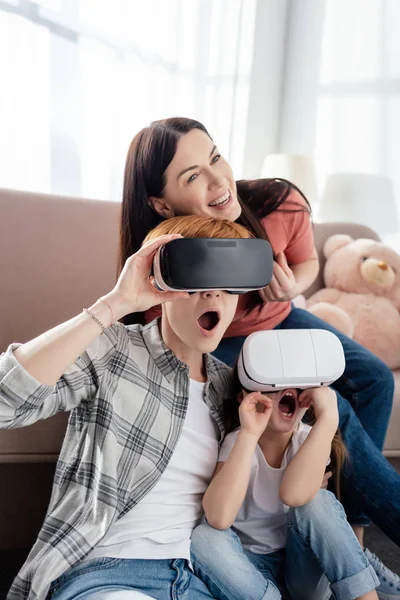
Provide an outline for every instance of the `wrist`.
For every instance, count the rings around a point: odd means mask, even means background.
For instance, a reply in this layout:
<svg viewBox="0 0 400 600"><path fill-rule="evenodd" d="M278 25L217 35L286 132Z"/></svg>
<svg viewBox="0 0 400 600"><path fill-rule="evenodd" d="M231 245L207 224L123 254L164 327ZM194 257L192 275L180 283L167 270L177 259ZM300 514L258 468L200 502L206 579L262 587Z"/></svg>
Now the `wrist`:
<svg viewBox="0 0 400 600"><path fill-rule="evenodd" d="M98 300L92 305L88 308L85 308L82 310L96 322L103 332L113 323L111 323L110 308L106 304Z"/></svg>
<svg viewBox="0 0 400 600"><path fill-rule="evenodd" d="M300 283L296 281L296 282L294 285L294 286L290 292L287 297L288 300L292 300L298 296L302 291L301 286L298 284Z"/></svg>
<svg viewBox="0 0 400 600"><path fill-rule="evenodd" d="M113 291L99 298L94 305L96 308L100 305L105 308L107 324L109 326L118 321L124 316L133 312L131 305L126 301L124 299L117 291L113 290Z"/></svg>
<svg viewBox="0 0 400 600"><path fill-rule="evenodd" d="M337 430L339 423L339 418L337 414L322 413L315 417L317 419L316 423L319 423L325 427L323 428L328 428L334 432Z"/></svg>
<svg viewBox="0 0 400 600"><path fill-rule="evenodd" d="M247 430L242 427L239 432L238 437L241 441L243 443L256 447L257 444L261 434L255 434Z"/></svg>

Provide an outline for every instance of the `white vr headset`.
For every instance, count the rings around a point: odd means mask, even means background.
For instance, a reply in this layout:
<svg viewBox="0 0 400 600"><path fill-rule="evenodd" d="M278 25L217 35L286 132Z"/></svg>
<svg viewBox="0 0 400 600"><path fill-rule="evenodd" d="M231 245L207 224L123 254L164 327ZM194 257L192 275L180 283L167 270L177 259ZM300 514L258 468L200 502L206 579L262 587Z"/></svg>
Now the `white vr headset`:
<svg viewBox="0 0 400 600"><path fill-rule="evenodd" d="M297 329L295 330L274 330L257 332L249 335L246 339L240 353L238 361L238 374L240 382L246 390L271 392L289 388L304 389L330 385L343 374L345 367L345 359L342 345L338 337L329 331L317 329Z"/></svg>

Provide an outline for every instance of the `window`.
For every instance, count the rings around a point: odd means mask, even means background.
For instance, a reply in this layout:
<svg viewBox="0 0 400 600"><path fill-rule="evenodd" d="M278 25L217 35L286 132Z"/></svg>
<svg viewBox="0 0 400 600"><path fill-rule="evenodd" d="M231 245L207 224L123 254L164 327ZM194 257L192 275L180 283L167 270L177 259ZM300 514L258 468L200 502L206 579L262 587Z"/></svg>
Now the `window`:
<svg viewBox="0 0 400 600"><path fill-rule="evenodd" d="M126 151L135 133L155 119L178 115L196 118L205 124L232 165L237 177L241 176L244 153L256 0L135 0L43 0L36 2L14 0L0 2L0 53L8 58L0 63L0 75L4 92L0 97L0 157L1 161L0 186L76 196L120 200Z"/></svg>
<svg viewBox="0 0 400 600"><path fill-rule="evenodd" d="M397 198L400 198L400 172L397 165L400 152L400 41L398 34L398 24L400 20L400 3L396 0L326 0L318 104L315 156L321 183L330 172L354 172L386 175L393 181Z"/></svg>

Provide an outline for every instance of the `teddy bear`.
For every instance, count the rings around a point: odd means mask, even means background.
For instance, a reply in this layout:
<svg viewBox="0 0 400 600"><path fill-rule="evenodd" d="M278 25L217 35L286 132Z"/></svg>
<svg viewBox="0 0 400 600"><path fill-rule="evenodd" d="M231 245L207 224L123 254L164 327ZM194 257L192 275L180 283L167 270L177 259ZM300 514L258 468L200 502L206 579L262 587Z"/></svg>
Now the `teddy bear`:
<svg viewBox="0 0 400 600"><path fill-rule="evenodd" d="M310 311L367 348L382 360L392 369L400 368L400 257L393 249L382 243L369 239L352 239L349 235L340 234L328 237L323 249L326 260L324 271L325 288L318 291L306 301L306 308Z"/></svg>

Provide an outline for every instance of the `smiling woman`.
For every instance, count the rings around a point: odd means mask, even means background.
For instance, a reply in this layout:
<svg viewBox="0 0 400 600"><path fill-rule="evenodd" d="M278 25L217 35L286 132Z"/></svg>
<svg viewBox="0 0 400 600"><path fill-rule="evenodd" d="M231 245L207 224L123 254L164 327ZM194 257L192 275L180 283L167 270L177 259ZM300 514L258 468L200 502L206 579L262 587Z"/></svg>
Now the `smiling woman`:
<svg viewBox="0 0 400 600"><path fill-rule="evenodd" d="M150 196L149 201L151 206L157 213L166 218L185 213L184 207L190 202L193 214L229 219L234 222L239 216L241 211L236 192L236 186L231 167L221 155L209 136L204 131L194 128L181 138L179 152L176 156L177 160L171 161L165 172L166 183L162 196ZM196 164L186 167L187 163L194 160ZM193 148L197 149L194 153Z"/></svg>
<svg viewBox="0 0 400 600"><path fill-rule="evenodd" d="M163 221L171 217L187 214L186 205L190 203L192 215L206 216L234 221L239 217L241 211L236 192L236 186L230 166L221 156L204 126L196 120L176 118L153 123L151 127L141 130L134 138L130 146L126 160L120 236L121 240L119 263L120 269L134 249L140 247L143 241L143 232L148 233ZM136 197L146 201L140 208L140 226L131 227L138 217L137 210L139 205L129 200ZM178 143L180 152L175 160Z"/></svg>
<svg viewBox="0 0 400 600"><path fill-rule="evenodd" d="M272 329L323 329L335 332L342 345L346 361L344 376L334 383L339 408L340 429L349 452L351 469L344 469L342 475L342 497L348 517L362 546L363 526L369 523L369 517L400 545L400 478L383 457L381 452L386 434L393 400L393 377L391 371L373 355L308 312L294 307L291 300L309 288L318 274L318 259L314 244L309 204L299 190L288 181L274 179L244 180L235 182L230 165L220 155L211 136L201 123L187 118L174 118L153 122L136 136L131 145L126 164L122 214L120 248L121 264L139 248L148 231L161 221L177 215L202 215L239 222L257 237L270 240L274 255L273 278L267 287L240 297L236 314L214 354L229 366L234 363L247 336L254 332ZM149 322L160 314L160 308L154 308L145 314L126 315L124 323Z"/></svg>

